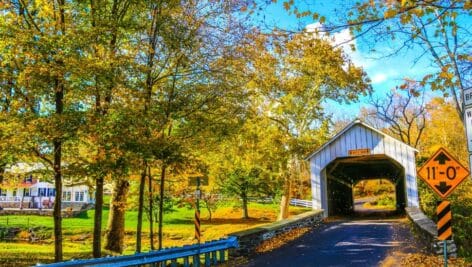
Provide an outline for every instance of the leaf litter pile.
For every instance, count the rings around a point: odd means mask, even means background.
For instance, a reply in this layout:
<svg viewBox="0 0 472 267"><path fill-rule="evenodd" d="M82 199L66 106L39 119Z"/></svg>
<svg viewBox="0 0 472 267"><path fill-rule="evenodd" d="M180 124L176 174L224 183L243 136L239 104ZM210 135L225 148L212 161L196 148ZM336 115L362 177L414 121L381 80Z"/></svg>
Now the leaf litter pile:
<svg viewBox="0 0 472 267"><path fill-rule="evenodd" d="M256 253L263 253L271 251L280 247L296 239L310 231L310 230L314 228L309 227L306 227L302 228L294 229L292 230L284 233L277 236L277 237L266 240L256 248Z"/></svg>

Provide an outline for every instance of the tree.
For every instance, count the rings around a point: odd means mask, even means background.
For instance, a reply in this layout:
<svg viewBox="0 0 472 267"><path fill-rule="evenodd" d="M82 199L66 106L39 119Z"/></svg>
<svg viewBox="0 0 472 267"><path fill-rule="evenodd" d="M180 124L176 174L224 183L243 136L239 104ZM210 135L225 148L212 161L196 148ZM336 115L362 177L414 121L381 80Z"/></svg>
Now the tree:
<svg viewBox="0 0 472 267"><path fill-rule="evenodd" d="M103 189L105 178L111 175L116 165L110 154L113 148L109 145L112 139L114 114L115 102L119 94L118 89L123 77L123 69L131 63L123 50L130 41L125 36L125 32L134 25L132 17L127 15L132 1L98 1L92 0L84 6L90 11L84 19L90 23L90 33L88 37L89 44L82 47L87 56L87 67L82 77L83 83L87 84L89 94L84 98L91 107L87 127L83 128L84 137L90 147L89 154L95 156L83 160L82 164L88 165L88 173L95 178L95 207L93 241L93 257L101 257L101 230L103 199ZM113 211L110 216L117 215L120 219L119 211ZM115 184L124 186L127 184L123 182ZM118 242L123 239L111 237ZM117 217L117 222L111 226L117 226L119 221ZM125 192L126 188L116 190ZM126 48L128 52L131 50Z"/></svg>
<svg viewBox="0 0 472 267"><path fill-rule="evenodd" d="M452 152L455 157L463 163L467 162L468 158L466 139L463 135L463 126L459 117L455 111L455 106L452 99L446 99L439 97L435 97L426 104L428 113L426 123L426 129L423 135L419 148L420 153L419 157L422 158L429 157L441 147L445 148Z"/></svg>
<svg viewBox="0 0 472 267"><path fill-rule="evenodd" d="M228 137L225 141L221 143L217 152L212 154L208 159L214 165L210 167L212 175L216 177L216 183L222 192L229 196L235 196L241 199L241 204L243 213L242 218L249 219L248 206L248 201L251 196L257 197L264 196L275 196L277 184L277 179L279 168L276 155L276 150L283 152L280 148L275 148L271 147L271 143L278 141L275 134L263 126L269 126L257 118L253 119L248 119L234 136Z"/></svg>
<svg viewBox="0 0 472 267"><path fill-rule="evenodd" d="M316 20L326 24L325 31L334 32L346 28L350 28L354 38L367 45L374 51L377 44L386 42L393 46L393 52L382 57L392 56L403 50L412 49L417 49L418 53L416 58L411 61L416 62L425 57L434 65L434 69L419 80L421 86L429 85L432 90L440 90L447 96L451 96L454 102L456 111L463 121L462 95L464 90L472 86L470 77L472 73L471 62L471 50L470 17L472 6L468 0L435 1L369 1L365 0L349 4L343 3L342 10L336 10L341 15L329 21L319 13L302 8L298 9L292 1L287 2L286 8L301 16L311 16Z"/></svg>
<svg viewBox="0 0 472 267"><path fill-rule="evenodd" d="M336 49L326 40L321 39L313 33L288 35L276 31L270 38L261 36L254 50L254 58L251 63L254 71L250 85L259 98L261 116L268 118L284 137L281 146L287 151L283 155L285 164L282 176L284 180L284 190L282 197L279 219L286 218L288 214L288 207L293 181L303 173L303 169L307 167L303 162L303 157L320 145L327 139L329 122L328 118L324 113L322 105L323 101L329 99L348 102L356 99L370 90L367 79L362 69L355 66L340 49Z"/></svg>
<svg viewBox="0 0 472 267"><path fill-rule="evenodd" d="M425 99L424 89L417 82L407 81L401 86L400 90L396 89L387 94L385 99L375 99L371 98L370 103L373 109L365 110L368 119L376 119L382 121L384 125L384 129L405 143L414 147L418 147L426 126L427 110Z"/></svg>
<svg viewBox="0 0 472 267"><path fill-rule="evenodd" d="M80 72L79 66L81 58L79 46L81 42L77 29L73 27L81 23L68 12L75 7L73 3L67 3L61 0L53 1L41 1L5 1L0 7L2 14L0 32L2 41L1 48L4 61L9 68L10 78L9 86L4 88L9 96L13 97L9 120L20 122L24 131L29 133L29 139L21 145L30 155L34 155L50 166L53 171L56 193L53 216L54 220L54 233L55 261L62 261L62 228L61 205L64 151L74 142L78 126L82 124L83 113L77 100L76 74Z"/></svg>

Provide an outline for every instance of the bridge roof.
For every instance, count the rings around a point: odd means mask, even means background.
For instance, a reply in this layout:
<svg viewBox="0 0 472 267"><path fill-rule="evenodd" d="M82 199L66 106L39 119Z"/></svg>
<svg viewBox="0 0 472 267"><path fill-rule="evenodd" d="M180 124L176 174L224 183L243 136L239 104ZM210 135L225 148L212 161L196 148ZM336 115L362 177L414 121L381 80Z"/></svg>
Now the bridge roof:
<svg viewBox="0 0 472 267"><path fill-rule="evenodd" d="M328 141L319 148L306 157L305 160L309 160L318 154L322 151L329 147L330 144L334 142L346 133L351 129L357 125L359 125L379 134L380 135L385 137L389 137L398 142L417 153L418 151L417 149L381 131L371 126L364 122L359 119L356 119L350 123Z"/></svg>

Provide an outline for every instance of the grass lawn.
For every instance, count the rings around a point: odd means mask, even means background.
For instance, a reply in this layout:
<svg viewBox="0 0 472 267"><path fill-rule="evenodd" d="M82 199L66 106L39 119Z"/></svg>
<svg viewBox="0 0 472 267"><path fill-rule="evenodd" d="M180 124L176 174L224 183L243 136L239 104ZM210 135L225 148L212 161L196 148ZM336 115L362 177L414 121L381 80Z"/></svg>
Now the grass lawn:
<svg viewBox="0 0 472 267"><path fill-rule="evenodd" d="M265 204L251 203L249 207L250 220L241 220L242 211L229 204L219 208L214 212L211 223L208 219L208 213L205 209L201 210L202 241L217 239L237 231L269 223L275 221L279 208L277 204ZM77 218L63 218L63 236L64 242L63 246L65 259L90 257L91 253L94 210L89 210ZM16 242L0 242L0 266L12 266L33 265L39 262L45 263L53 261L54 251L52 238L48 238L40 243ZM194 243L194 226L193 221L194 209L182 208L177 208L173 211L164 215L163 238L163 247L178 246ZM31 227L42 227L41 233L52 237L53 223L53 217L26 215L20 216L0 216L0 228L5 227L8 219L8 227L19 227L25 230ZM135 245L135 236L137 220L137 211L127 211L125 219L125 254L134 253ZM149 222L145 219L143 223L143 250L149 250ZM298 214L308 210L305 208L291 207L291 214ZM108 217L108 210L104 210L102 226L105 231ZM157 237L154 237L155 242L157 246ZM22 234L27 235L26 231Z"/></svg>

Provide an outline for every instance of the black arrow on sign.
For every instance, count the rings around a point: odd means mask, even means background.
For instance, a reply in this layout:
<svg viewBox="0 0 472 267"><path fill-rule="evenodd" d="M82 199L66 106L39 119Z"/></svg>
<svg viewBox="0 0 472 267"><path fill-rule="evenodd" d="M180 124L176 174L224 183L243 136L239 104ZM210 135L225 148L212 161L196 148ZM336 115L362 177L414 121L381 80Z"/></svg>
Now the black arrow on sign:
<svg viewBox="0 0 472 267"><path fill-rule="evenodd" d="M434 161L438 161L439 165L444 165L446 161L450 161L450 158L443 153L442 151L439 155L434 158Z"/></svg>
<svg viewBox="0 0 472 267"><path fill-rule="evenodd" d="M452 186L446 184L446 182L440 182L439 185L435 185L436 188L443 194L445 194Z"/></svg>

